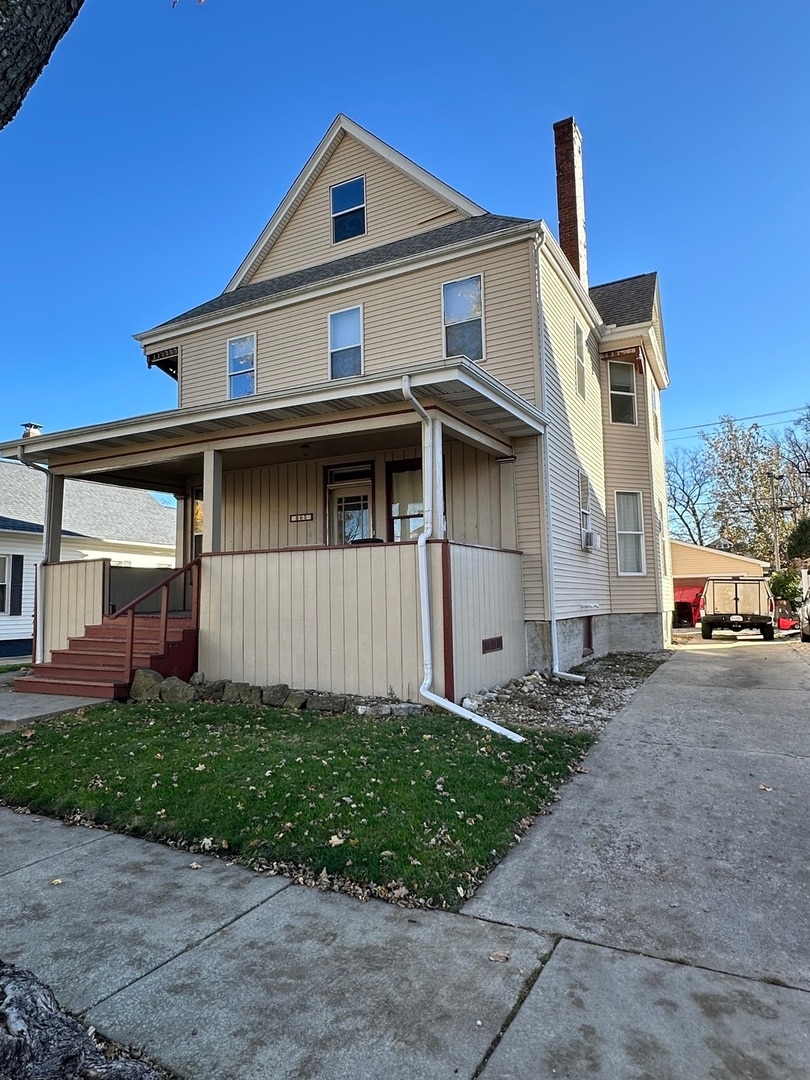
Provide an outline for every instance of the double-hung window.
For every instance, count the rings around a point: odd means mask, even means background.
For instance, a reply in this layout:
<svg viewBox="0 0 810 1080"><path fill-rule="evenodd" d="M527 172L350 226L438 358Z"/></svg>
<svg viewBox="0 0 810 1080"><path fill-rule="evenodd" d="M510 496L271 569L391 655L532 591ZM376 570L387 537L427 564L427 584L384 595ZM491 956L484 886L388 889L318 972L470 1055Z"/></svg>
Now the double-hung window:
<svg viewBox="0 0 810 1080"><path fill-rule="evenodd" d="M228 360L228 396L233 399L251 395L255 393L256 378L256 337L255 332L228 340L227 346Z"/></svg>
<svg viewBox="0 0 810 1080"><path fill-rule="evenodd" d="M580 526L582 531L586 532L591 530L591 516L590 483L587 473L580 471L578 475L579 479Z"/></svg>
<svg viewBox="0 0 810 1080"><path fill-rule="evenodd" d="M330 192L332 227L332 242L336 244L355 237L364 235L366 231L365 178L361 176L331 187Z"/></svg>
<svg viewBox="0 0 810 1080"><path fill-rule="evenodd" d="M8 609L9 583L10 559L6 556L0 554L0 614L6 613Z"/></svg>
<svg viewBox="0 0 810 1080"><path fill-rule="evenodd" d="M421 459L408 459L388 464L388 488L389 510L388 540L394 542L417 540L424 526L423 479Z"/></svg>
<svg viewBox="0 0 810 1080"><path fill-rule="evenodd" d="M481 361L484 355L483 340L483 318L482 279L481 275L475 275L464 279L447 283L443 287L443 312L445 357L463 356L475 361Z"/></svg>
<svg viewBox="0 0 810 1080"><path fill-rule="evenodd" d="M653 383L651 387L651 393L652 415L654 436L656 441L660 441L660 394L657 386Z"/></svg>
<svg viewBox="0 0 810 1080"><path fill-rule="evenodd" d="M635 366L630 363L611 361L609 365L610 407L611 422L615 423L635 425L636 419Z"/></svg>
<svg viewBox="0 0 810 1080"><path fill-rule="evenodd" d="M362 312L360 307L354 307L329 314L329 340L330 378L334 379L362 375Z"/></svg>
<svg viewBox="0 0 810 1080"><path fill-rule="evenodd" d="M575 349L576 371L576 382L577 392L580 397L584 399L586 395L586 351L584 330L580 324L575 321Z"/></svg>
<svg viewBox="0 0 810 1080"><path fill-rule="evenodd" d="M618 574L622 575L645 575L643 519L642 496L640 491L617 491L615 495Z"/></svg>

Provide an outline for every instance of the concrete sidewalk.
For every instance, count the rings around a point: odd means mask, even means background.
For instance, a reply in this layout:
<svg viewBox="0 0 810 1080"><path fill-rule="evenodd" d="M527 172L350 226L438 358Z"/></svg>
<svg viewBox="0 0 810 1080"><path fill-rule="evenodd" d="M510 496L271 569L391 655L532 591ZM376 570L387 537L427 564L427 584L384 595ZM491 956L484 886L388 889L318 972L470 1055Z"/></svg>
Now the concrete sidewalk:
<svg viewBox="0 0 810 1080"><path fill-rule="evenodd" d="M20 672L1 672L0 677L0 733L11 731L24 726L33 721L46 719L73 711L84 706L102 703L96 698L92 698L62 695L45 695L14 692L12 686ZM5 666L1 660L0 666Z"/></svg>
<svg viewBox="0 0 810 1080"><path fill-rule="evenodd" d="M305 889L155 844L0 810L0 958L32 968L67 1005L114 1039L138 1045L187 1080L211 1076L219 1080L413 1080L585 1080L806 1080L810 1069L810 955L807 942L810 668L796 645L710 642L682 650L650 679L608 729L551 815L541 818L459 916L425 913ZM497 951L509 954L504 964L489 959Z"/></svg>

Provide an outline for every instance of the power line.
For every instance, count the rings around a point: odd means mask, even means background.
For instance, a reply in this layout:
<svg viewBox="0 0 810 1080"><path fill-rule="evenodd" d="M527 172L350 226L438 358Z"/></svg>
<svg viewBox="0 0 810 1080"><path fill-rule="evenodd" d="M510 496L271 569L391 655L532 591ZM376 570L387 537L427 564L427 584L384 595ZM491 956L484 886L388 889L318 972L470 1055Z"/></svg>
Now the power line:
<svg viewBox="0 0 810 1080"><path fill-rule="evenodd" d="M741 422L743 421L788 414L802 412L806 410L808 406L793 408L749 416L724 418L714 422L704 424L687 426L674 429L666 429L664 434L670 434L685 431L700 430L711 427L720 426L729 419L733 422ZM760 426L777 426L773 424Z"/></svg>
<svg viewBox="0 0 810 1080"><path fill-rule="evenodd" d="M693 435L681 435L674 438L668 438L666 442L670 443L678 441L687 441L696 437ZM757 425L761 428L764 429L772 427L779 427L784 426L784 421L775 421L768 424L763 424ZM676 430L689 430L687 429L673 429ZM736 418L741 420L747 418ZM705 425L708 426L718 426L716 425ZM769 414L761 414L765 416Z"/></svg>

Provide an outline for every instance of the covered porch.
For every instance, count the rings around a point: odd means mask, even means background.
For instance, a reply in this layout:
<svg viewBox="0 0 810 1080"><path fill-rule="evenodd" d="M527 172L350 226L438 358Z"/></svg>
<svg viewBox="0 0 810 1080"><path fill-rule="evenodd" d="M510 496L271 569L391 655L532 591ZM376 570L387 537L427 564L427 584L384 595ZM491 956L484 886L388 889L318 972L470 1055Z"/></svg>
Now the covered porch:
<svg viewBox="0 0 810 1080"><path fill-rule="evenodd" d="M92 572L60 561L61 495L66 475L168 492L178 499L177 566L198 557L199 669L207 676L264 685L282 681L299 688L419 700L422 685L451 701L524 672L526 664L522 562L517 542L513 439L536 438L543 430L543 416L473 363L455 360L416 367L395 376L339 380L296 392L245 399L51 435L4 447L50 468L45 571L40 602L39 658L45 660L75 632L75 621L100 622L111 601L103 583L91 585ZM183 589L174 606L192 607Z"/></svg>

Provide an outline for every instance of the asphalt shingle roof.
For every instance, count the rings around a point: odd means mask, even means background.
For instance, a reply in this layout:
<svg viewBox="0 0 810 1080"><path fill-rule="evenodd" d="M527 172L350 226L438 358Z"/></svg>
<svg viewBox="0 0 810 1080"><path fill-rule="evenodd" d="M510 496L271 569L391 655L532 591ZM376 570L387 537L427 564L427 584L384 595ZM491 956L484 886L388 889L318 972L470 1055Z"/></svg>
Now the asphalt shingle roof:
<svg viewBox="0 0 810 1080"><path fill-rule="evenodd" d="M175 546L176 515L173 508L163 505L148 491L67 479L65 485L63 516L63 533L109 540ZM0 461L0 528L26 532L41 532L45 521L46 477L41 471L10 460Z"/></svg>
<svg viewBox="0 0 810 1080"><path fill-rule="evenodd" d="M652 272L589 288L589 295L606 325L626 326L651 321L653 316L653 307L658 273Z"/></svg>
<svg viewBox="0 0 810 1080"><path fill-rule="evenodd" d="M244 286L222 294L163 323L153 329L163 329L198 317L216 313L237 306L321 283L325 281L361 270L370 269L405 258L510 229L515 226L529 223L530 219L483 214L336 260Z"/></svg>

